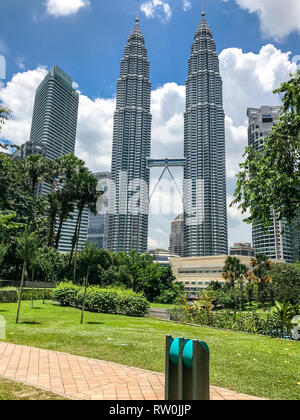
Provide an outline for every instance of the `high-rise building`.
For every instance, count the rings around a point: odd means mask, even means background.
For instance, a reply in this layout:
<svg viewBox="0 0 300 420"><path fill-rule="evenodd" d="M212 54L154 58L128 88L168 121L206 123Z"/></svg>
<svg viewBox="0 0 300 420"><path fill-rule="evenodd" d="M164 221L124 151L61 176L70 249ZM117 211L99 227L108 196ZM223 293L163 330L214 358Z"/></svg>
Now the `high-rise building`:
<svg viewBox="0 0 300 420"><path fill-rule="evenodd" d="M151 125L152 119L150 111L151 101L151 84L149 78L149 63L147 59L147 52L143 35L139 25L139 19L136 17L136 23L128 39L121 65L121 70L117 85L116 110L114 116L114 123L111 178L116 190L111 192L114 202L110 203L108 238L108 249L112 251L122 251L127 253L133 250L143 253L147 251L149 197L149 181L150 175L146 160L150 157L151 141Z"/></svg>
<svg viewBox="0 0 300 420"><path fill-rule="evenodd" d="M46 149L45 157L50 160L54 160L69 153L74 153L77 128L77 124L79 100L79 94L73 87L73 80L62 70L58 66L54 66L49 72L37 89L35 99L30 139L31 143L40 143L44 145Z"/></svg>
<svg viewBox="0 0 300 420"><path fill-rule="evenodd" d="M273 224L265 230L261 224L253 225L252 230L253 246L256 254L265 254L271 259L281 260L290 263L294 262L293 236L291 226L287 224L286 220L278 221L273 216ZM281 109L279 106L263 106L259 108L248 108L247 113L249 122L248 133L248 144L252 146L259 153L262 151L264 140L270 133L273 127L277 123Z"/></svg>
<svg viewBox="0 0 300 420"><path fill-rule="evenodd" d="M67 154L75 152L75 147L79 100L79 94L73 87L73 81L64 71L55 65L48 73L37 89L35 97L30 139L30 144L43 146L44 152L44 156L51 161ZM72 218L68 219L64 224L62 230L61 239L59 245L59 250L63 252L70 252L72 245L72 238L74 234L78 212L75 210L72 214ZM79 249L82 247L87 237L88 219L88 211L85 210L82 219L80 230L79 245ZM51 190L51 185L43 183L39 187L38 193L43 194L48 194Z"/></svg>
<svg viewBox="0 0 300 420"><path fill-rule="evenodd" d="M169 253L177 255L183 257L184 255L184 219L183 214L181 214L178 216L172 221L171 226L170 242L169 249Z"/></svg>
<svg viewBox="0 0 300 420"><path fill-rule="evenodd" d="M87 243L95 243L99 249L107 249L108 220L108 192L109 186L107 181L110 179L110 172L100 172L93 175L98 179L98 185L100 190L104 193L99 199L97 205L97 214L90 213L89 218L88 232L88 236Z"/></svg>
<svg viewBox="0 0 300 420"><path fill-rule="evenodd" d="M201 21L196 31L192 45L188 68L188 78L186 84L186 111L184 115L184 156L186 160L186 165L184 171L184 244L186 257L201 256L228 255L228 247L226 188L225 139L225 117L223 107L222 81L219 69L219 61L212 32L205 18L205 14L203 11Z"/></svg>

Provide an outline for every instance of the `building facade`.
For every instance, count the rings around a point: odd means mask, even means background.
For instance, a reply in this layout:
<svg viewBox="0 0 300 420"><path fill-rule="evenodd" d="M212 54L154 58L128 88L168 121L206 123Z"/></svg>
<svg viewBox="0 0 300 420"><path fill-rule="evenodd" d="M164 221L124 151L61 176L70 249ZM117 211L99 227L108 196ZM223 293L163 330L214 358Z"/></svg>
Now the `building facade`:
<svg viewBox="0 0 300 420"><path fill-rule="evenodd" d="M108 181L110 178L110 172L100 172L94 174L98 180L98 184L99 190L103 191L104 194L99 198L97 205L97 214L95 215L92 213L89 214L88 236L87 243L95 243L99 249L107 249L108 222L108 210L109 206L108 201L108 193L109 185Z"/></svg>
<svg viewBox="0 0 300 420"><path fill-rule="evenodd" d="M169 253L177 255L183 257L184 255L184 218L183 214L181 214L178 216L172 221L171 226L170 242L169 249Z"/></svg>
<svg viewBox="0 0 300 420"><path fill-rule="evenodd" d="M228 253L227 215L226 192L225 141L225 117L223 107L222 81L219 69L219 61L212 32L205 18L206 14L202 13L202 19L196 31L189 60L188 71L188 78L186 84L186 111L184 115L184 155L186 162L184 173L184 240L185 256L189 257L193 256L220 255Z"/></svg>
<svg viewBox="0 0 300 420"><path fill-rule="evenodd" d="M36 147L41 146L44 150L43 155L50 160L54 160L62 156L75 152L75 147L79 101L79 94L73 87L73 81L64 71L55 65L48 73L37 89L35 98L30 138L30 143ZM63 225L61 238L58 249L62 252L70 252L72 245L72 240L74 233L78 212L75 210L67 221ZM80 230L79 245L80 250L87 238L88 218L89 213L85 209L82 219ZM43 183L39 187L38 193L43 194L48 194L51 190L51 185Z"/></svg>
<svg viewBox="0 0 300 420"><path fill-rule="evenodd" d="M290 263L294 262L294 253L293 232L291 226L287 224L286 220L278 221L273 216L273 224L265 230L261 224L255 225L252 226L252 237L255 254L265 254L271 259L281 260ZM273 127L277 123L281 109L279 106L263 106L259 108L248 108L247 113L249 122L248 133L248 144L254 148L259 153L262 151L264 140L270 133Z"/></svg>
<svg viewBox="0 0 300 420"><path fill-rule="evenodd" d="M34 143L27 141L29 142L26 142L17 149L10 157L14 160L18 160L25 159L29 156L34 155L40 155L45 156L45 152L46 150L43 144Z"/></svg>
<svg viewBox="0 0 300 420"><path fill-rule="evenodd" d="M233 256L241 256L254 257L254 249L251 245L250 243L236 243L231 247L230 248L230 255Z"/></svg>
<svg viewBox="0 0 300 420"><path fill-rule="evenodd" d="M151 142L151 125L152 119L150 111L151 101L151 84L149 78L149 65L144 37L139 25L139 21L137 17L135 25L128 39L121 65L120 77L117 84L116 110L114 116L114 122L111 177L114 187L110 192L109 220L108 233L108 249L115 252L122 251L128 253L133 250L143 253L147 251L148 228L149 190L150 171L147 167L147 160L150 156Z"/></svg>
<svg viewBox="0 0 300 420"><path fill-rule="evenodd" d="M220 255L218 256L192 257L180 258L170 258L173 273L176 278L176 281L183 285L186 292L193 294L196 293L200 289L205 289L213 282L218 282L223 285L227 282L222 275L225 262L228 257L227 255ZM251 264L250 266L251 257L237 256L241 263L246 265L249 270L251 270Z"/></svg>

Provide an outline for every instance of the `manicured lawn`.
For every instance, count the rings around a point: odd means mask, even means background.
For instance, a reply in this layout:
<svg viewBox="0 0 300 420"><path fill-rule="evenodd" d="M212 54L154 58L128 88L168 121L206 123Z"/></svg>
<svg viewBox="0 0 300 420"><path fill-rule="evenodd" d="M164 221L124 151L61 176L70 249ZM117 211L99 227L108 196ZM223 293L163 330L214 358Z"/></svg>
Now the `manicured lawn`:
<svg viewBox="0 0 300 420"><path fill-rule="evenodd" d="M174 308L175 305L173 304L164 304L154 303L150 303L150 307L153 308L157 308L170 309Z"/></svg>
<svg viewBox="0 0 300 420"><path fill-rule="evenodd" d="M0 376L0 400L62 400L67 399L49 392L47 392L41 389L29 386L2 378Z"/></svg>
<svg viewBox="0 0 300 420"><path fill-rule="evenodd" d="M85 313L85 325L80 326L80 312L74 308L63 308L49 302L44 305L39 300L32 310L30 302L22 302L20 325L15 325L16 304L0 304L0 315L5 317L7 322L7 341L13 343L27 345L105 360L159 372L164 372L165 337L168 333L174 337L182 336L206 341L210 348L211 356L211 384L227 388L251 395L273 399L300 399L300 361L300 342L295 342L203 327L189 326L147 318L136 318L114 315Z"/></svg>

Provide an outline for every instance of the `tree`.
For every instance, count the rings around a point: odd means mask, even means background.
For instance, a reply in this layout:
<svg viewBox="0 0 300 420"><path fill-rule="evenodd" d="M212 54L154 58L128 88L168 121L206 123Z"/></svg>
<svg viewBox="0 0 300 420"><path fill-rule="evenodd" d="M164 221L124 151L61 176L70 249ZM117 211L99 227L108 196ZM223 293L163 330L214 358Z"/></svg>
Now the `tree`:
<svg viewBox="0 0 300 420"><path fill-rule="evenodd" d="M103 192L97 190L98 179L86 168L81 168L78 174L73 175L71 179L67 183L67 189L69 185L69 187L73 189L78 211L78 215L75 230L73 237L72 244L72 249L70 255L70 263L71 263L74 251L75 250L74 267L73 276L74 282L76 279L76 266L77 262L78 246L80 234L80 230L83 213L85 208L94 214L96 214L96 204L98 199Z"/></svg>
<svg viewBox="0 0 300 420"><path fill-rule="evenodd" d="M245 279L244 278L248 272L247 267L243 264L242 264L238 258L233 256L229 256L226 260L223 268L223 272L222 276L225 280L229 280L229 286L233 288L238 280L243 279Z"/></svg>
<svg viewBox="0 0 300 420"><path fill-rule="evenodd" d="M258 285L258 298L259 302L264 303L266 299L265 289L266 285L272 281L270 274L270 269L272 265L271 261L270 261L266 255L262 254L258 254L253 258L251 259L250 264L253 268L253 273L254 279Z"/></svg>
<svg viewBox="0 0 300 420"><path fill-rule="evenodd" d="M17 311L16 324L18 324L19 320L20 309L24 284L25 275L27 267L30 263L34 256L39 246L39 239L37 233L31 231L29 226L17 239L17 253L22 260L23 260L23 264L21 281L18 298L18 304Z"/></svg>
<svg viewBox="0 0 300 420"><path fill-rule="evenodd" d="M12 112L9 108L8 108L1 105L0 106L0 133L2 128L2 127L4 123L8 120L10 114L11 116ZM6 145L2 145L1 143L1 147L6 148Z"/></svg>
<svg viewBox="0 0 300 420"><path fill-rule="evenodd" d="M36 259L35 263L43 272L45 276L45 283L44 292L43 303L45 303L45 297L46 293L47 283L51 277L56 271L59 267L61 263L60 254L57 250L51 247L44 246L37 251L36 255Z"/></svg>
<svg viewBox="0 0 300 420"><path fill-rule="evenodd" d="M300 264L295 264L277 263L272 265L269 276L272 278L272 286L274 297L277 300L281 302L285 299L293 304L300 304Z"/></svg>
<svg viewBox="0 0 300 420"><path fill-rule="evenodd" d="M262 152L258 153L251 146L246 148L244 163L240 164L241 170L237 176L236 190L234 194L235 198L231 205L238 204L243 213L250 209L250 216L244 220L248 223L259 224L266 228L273 224L273 216L279 221L285 218L290 223L296 216L300 201L300 174L299 170L300 152L300 70L288 81L284 83L274 93L282 94L282 110L278 123L274 126L270 135L265 139Z"/></svg>
<svg viewBox="0 0 300 420"><path fill-rule="evenodd" d="M9 247L7 244L1 243L0 244L0 268L2 264L2 263L7 252Z"/></svg>

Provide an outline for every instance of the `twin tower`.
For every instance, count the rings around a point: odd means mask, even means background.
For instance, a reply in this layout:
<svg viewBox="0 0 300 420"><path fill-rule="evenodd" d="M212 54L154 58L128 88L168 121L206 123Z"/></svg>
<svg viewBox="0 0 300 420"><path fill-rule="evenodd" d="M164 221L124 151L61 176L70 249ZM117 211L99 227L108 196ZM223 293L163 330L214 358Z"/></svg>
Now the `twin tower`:
<svg viewBox="0 0 300 420"><path fill-rule="evenodd" d="M184 116L184 157L181 161L184 168L183 193L184 217L184 251L186 256L226 255L228 250L226 190L225 145L225 119L223 107L222 80L220 74L218 57L211 30L206 21L204 12L202 19L196 31L188 66L188 78L186 82L186 110ZM111 175L113 188L110 194L110 206L108 226L108 249L115 252L122 251L128 253L133 250L143 253L147 251L149 204L150 169L149 165L151 149L151 84L149 78L149 64L143 35L137 17L135 25L128 39L121 65L121 70L117 85L116 110L114 116L114 125Z"/></svg>

